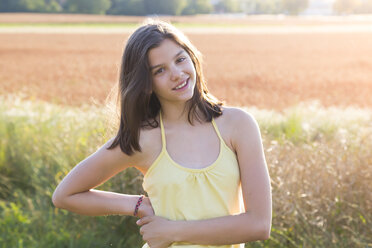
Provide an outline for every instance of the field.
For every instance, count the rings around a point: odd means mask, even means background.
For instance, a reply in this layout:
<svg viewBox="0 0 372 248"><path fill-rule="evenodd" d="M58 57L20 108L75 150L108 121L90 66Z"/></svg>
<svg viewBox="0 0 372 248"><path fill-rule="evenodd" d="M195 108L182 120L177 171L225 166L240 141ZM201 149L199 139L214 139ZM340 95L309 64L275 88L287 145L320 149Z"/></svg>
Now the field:
<svg viewBox="0 0 372 248"><path fill-rule="evenodd" d="M368 27L372 22L370 18L362 19L320 18L311 20L298 18L234 18L218 19L208 16L194 18L163 17L171 20L184 31L204 56L204 68L210 92L230 105L238 105L253 114L260 125L267 162L271 178L273 198L273 224L270 239L262 242L247 243L245 247L343 247L372 247L372 193L370 183L372 179L372 70L372 33ZM117 82L121 56L126 39L141 17L113 17L77 15L0 14L0 248L11 247L141 247L142 241L132 217L117 216L103 217L86 217L55 209L51 202L51 196L56 186L72 167L93 152L115 132L105 100L111 89ZM142 194L142 176L138 171L129 169L103 184L100 189L131 194Z"/></svg>
<svg viewBox="0 0 372 248"><path fill-rule="evenodd" d="M220 99L231 105L248 106L280 110L286 107L295 105L302 101L320 101L323 106L344 106L372 107L372 46L372 32L309 32L269 33L248 32L250 28L244 28L241 33L237 32L227 33L228 28L220 28L221 32L209 32L204 27L204 35L189 28L187 34L204 56L204 68L210 91ZM110 28L106 28L108 33L93 34L94 28L85 28L89 33L43 33L43 27L23 33L9 32L13 27L0 29L0 91L4 93L23 92L27 97L41 99L56 103L79 105L90 102L92 98L102 103L112 87L116 84L122 51L129 32L125 29L124 33L110 32Z"/></svg>

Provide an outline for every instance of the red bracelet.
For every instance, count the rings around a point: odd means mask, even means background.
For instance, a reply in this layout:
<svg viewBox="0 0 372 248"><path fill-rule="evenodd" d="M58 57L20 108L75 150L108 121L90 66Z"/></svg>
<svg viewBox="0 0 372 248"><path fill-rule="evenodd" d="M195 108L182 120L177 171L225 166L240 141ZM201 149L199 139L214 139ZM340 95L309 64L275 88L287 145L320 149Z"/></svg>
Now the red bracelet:
<svg viewBox="0 0 372 248"><path fill-rule="evenodd" d="M132 215L137 216L139 207L142 201L144 196L142 194L139 198L135 207L134 214Z"/></svg>

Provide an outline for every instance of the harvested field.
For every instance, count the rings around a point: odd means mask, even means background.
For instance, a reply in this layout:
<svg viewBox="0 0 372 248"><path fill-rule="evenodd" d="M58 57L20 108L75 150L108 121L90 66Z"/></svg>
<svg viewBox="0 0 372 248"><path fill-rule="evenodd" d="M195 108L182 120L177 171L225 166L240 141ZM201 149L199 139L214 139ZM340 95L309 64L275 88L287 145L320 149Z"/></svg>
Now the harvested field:
<svg viewBox="0 0 372 248"><path fill-rule="evenodd" d="M270 34L188 33L189 37L204 55L204 68L210 91L219 98L232 105L256 106L260 108L282 109L300 102L318 100L323 106L345 106L372 107L372 33L304 33ZM24 33L20 34L2 33L0 37L0 94L17 93L21 92L28 98L38 98L60 104L79 105L90 102L94 99L99 102L103 102L112 87L117 81L121 55L128 33L122 34L46 34Z"/></svg>
<svg viewBox="0 0 372 248"><path fill-rule="evenodd" d="M160 16L164 20L170 21L174 23L214 24L220 24L229 25L233 24L242 25L268 25L272 26L289 25L301 25L308 26L330 24L340 25L351 24L360 24L367 25L372 23L372 15L352 16L353 15L345 16L286 16L282 15L274 16L266 16L226 15L217 14L215 15L178 16ZM53 14L21 13L0 13L0 23L26 23L30 24L35 23L138 23L147 17L139 16L119 16L101 15L79 14Z"/></svg>

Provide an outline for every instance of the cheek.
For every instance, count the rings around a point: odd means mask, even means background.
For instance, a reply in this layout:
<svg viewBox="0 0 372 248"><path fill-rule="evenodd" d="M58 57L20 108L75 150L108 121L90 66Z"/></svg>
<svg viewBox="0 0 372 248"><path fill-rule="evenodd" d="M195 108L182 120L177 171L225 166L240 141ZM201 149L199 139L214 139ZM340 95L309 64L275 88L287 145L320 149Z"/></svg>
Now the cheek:
<svg viewBox="0 0 372 248"><path fill-rule="evenodd" d="M194 65L190 59L190 61L188 65L190 73L191 71L194 76L196 75L196 70Z"/></svg>
<svg viewBox="0 0 372 248"><path fill-rule="evenodd" d="M196 70L193 64L191 66L191 74L194 78L196 80L197 79L197 75Z"/></svg>
<svg viewBox="0 0 372 248"><path fill-rule="evenodd" d="M155 94L159 94L160 89L158 85L155 83L154 82L152 89L153 87L153 91Z"/></svg>
<svg viewBox="0 0 372 248"><path fill-rule="evenodd" d="M195 69L192 63L191 64L189 63L184 66L184 71L188 73L186 74L188 74L195 77Z"/></svg>
<svg viewBox="0 0 372 248"><path fill-rule="evenodd" d="M164 91L164 87L166 87L166 86L163 79L161 78L163 77L158 77L155 79L153 79L153 83L152 86L153 92L155 92L157 94L162 93L160 92Z"/></svg>
<svg viewBox="0 0 372 248"><path fill-rule="evenodd" d="M154 77L152 80L152 89L155 93L158 89L158 79L157 81Z"/></svg>

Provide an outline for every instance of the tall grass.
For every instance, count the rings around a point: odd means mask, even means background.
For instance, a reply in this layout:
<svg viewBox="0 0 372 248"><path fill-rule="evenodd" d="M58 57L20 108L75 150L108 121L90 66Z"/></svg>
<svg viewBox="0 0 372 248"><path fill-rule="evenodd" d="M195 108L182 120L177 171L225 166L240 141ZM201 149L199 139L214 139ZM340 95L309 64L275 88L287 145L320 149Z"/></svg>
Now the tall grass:
<svg viewBox="0 0 372 248"><path fill-rule="evenodd" d="M264 145L272 181L274 217L273 221L272 238L263 244L273 247L372 247L372 193L371 189L372 173L372 111L350 108L345 109L331 108L325 109L320 107L316 102L311 105L301 105L295 108L288 109L282 114L252 110L259 121L263 130ZM258 247L265 246L261 243Z"/></svg>
<svg viewBox="0 0 372 248"><path fill-rule="evenodd" d="M372 110L352 109L324 108L314 103L287 109L283 113L248 108L260 124L267 161L272 181L273 199L273 226L270 240L247 244L246 247L367 247L372 246L372 199L370 183L372 179ZM93 152L107 140L112 131L107 136L106 109L95 106L86 106L78 108L52 105L44 102L22 100L20 97L0 97L0 247L140 247L142 243L134 218L121 216L93 217L82 216L53 208L51 197L56 186L72 167ZM140 172L129 169L113 178L99 188L130 194L142 193Z"/></svg>
<svg viewBox="0 0 372 248"><path fill-rule="evenodd" d="M105 127L103 115L105 111L92 106L88 106L77 109L51 105L47 103L39 102L24 101L14 98L1 98L0 115L0 134L1 138L0 155L0 171L1 179L0 190L2 200L0 204L0 247L106 247L111 244L115 247L139 247L142 241L140 236L134 235L138 230L133 218L116 216L106 217L89 217L76 215L63 210L54 209L50 198L56 186L74 165L96 150L104 141ZM133 170L128 170L114 178L100 188L120 192L133 193L141 193L140 177L136 180L138 173Z"/></svg>

